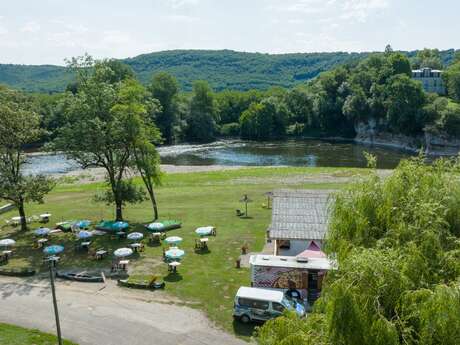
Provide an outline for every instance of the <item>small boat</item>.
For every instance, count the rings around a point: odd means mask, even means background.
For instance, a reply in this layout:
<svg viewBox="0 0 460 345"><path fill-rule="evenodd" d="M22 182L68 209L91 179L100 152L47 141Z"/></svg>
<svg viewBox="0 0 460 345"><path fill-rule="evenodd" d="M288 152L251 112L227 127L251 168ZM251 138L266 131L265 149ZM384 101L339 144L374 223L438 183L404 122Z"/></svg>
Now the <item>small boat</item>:
<svg viewBox="0 0 460 345"><path fill-rule="evenodd" d="M176 229L181 228L182 224L182 222L178 220L164 220L162 221L157 221L153 223L149 224L145 225L148 230L156 232L172 230ZM156 224L160 227L156 229L154 229L150 228L150 224Z"/></svg>
<svg viewBox="0 0 460 345"><path fill-rule="evenodd" d="M117 279L118 285L125 287L141 289L153 289L151 290L161 289L165 287L165 283L162 281L156 281L152 283L148 281L130 281L127 279L122 279L124 280L119 279L118 281Z"/></svg>
<svg viewBox="0 0 460 345"><path fill-rule="evenodd" d="M68 280L76 281L81 282L103 282L104 280L102 276L103 275L92 275L84 273L61 272L56 272L56 277Z"/></svg>

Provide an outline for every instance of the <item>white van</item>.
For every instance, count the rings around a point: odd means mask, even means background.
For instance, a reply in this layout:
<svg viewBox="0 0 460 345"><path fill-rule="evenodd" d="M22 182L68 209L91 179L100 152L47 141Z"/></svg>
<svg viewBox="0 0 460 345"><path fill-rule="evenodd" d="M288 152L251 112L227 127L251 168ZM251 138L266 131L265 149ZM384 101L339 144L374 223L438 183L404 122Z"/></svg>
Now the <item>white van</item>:
<svg viewBox="0 0 460 345"><path fill-rule="evenodd" d="M264 321L278 317L286 310L294 311L301 317L305 315L305 310L304 306L294 301L287 298L282 291L259 288L245 287L240 287L235 297L234 304L234 308L233 317L244 323L248 323L252 321Z"/></svg>

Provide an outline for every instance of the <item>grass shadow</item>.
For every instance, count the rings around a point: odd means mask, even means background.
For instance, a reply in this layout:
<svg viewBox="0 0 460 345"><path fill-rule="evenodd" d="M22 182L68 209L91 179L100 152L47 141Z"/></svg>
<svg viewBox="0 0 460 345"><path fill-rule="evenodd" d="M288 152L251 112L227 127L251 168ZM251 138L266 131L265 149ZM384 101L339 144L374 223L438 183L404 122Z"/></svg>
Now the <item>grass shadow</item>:
<svg viewBox="0 0 460 345"><path fill-rule="evenodd" d="M206 255L211 254L212 251L208 248L204 249L196 249L194 250L195 254L202 255Z"/></svg>
<svg viewBox="0 0 460 345"><path fill-rule="evenodd" d="M250 337L254 334L255 328L261 324L255 323L251 323L245 324L240 321L236 319L234 319L232 324L235 334L239 336Z"/></svg>
<svg viewBox="0 0 460 345"><path fill-rule="evenodd" d="M166 282L178 282L182 280L183 278L181 274L179 273L172 273L172 272L162 279Z"/></svg>

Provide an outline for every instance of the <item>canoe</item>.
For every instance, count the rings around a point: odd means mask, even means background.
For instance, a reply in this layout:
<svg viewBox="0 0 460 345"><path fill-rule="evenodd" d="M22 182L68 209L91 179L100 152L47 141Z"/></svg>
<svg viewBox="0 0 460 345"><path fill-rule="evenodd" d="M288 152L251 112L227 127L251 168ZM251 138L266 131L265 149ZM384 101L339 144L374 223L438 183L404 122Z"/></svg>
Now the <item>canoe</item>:
<svg viewBox="0 0 460 345"><path fill-rule="evenodd" d="M66 221L68 222L63 222L58 224L56 227L56 228L61 230L65 232L70 232L72 230L72 226L73 222L71 221Z"/></svg>
<svg viewBox="0 0 460 345"><path fill-rule="evenodd" d="M127 222L126 224L126 227L122 228L118 227L116 223L120 223L116 221L102 221L96 225L96 230L99 230L107 232L112 232L126 231L129 226Z"/></svg>
<svg viewBox="0 0 460 345"><path fill-rule="evenodd" d="M100 275L95 275L83 274L67 272L56 272L56 277L62 278L63 279L81 282L103 282L103 277Z"/></svg>
<svg viewBox="0 0 460 345"><path fill-rule="evenodd" d="M174 220L164 220L162 221L157 221L154 223L158 223L163 225L163 229L162 227L161 230L157 230L157 232L160 231L166 231L181 228L182 223L180 222L182 221ZM148 228L148 223L146 226L148 230L152 231L152 230Z"/></svg>
<svg viewBox="0 0 460 345"><path fill-rule="evenodd" d="M147 281L131 281L131 282L127 279L122 279L124 280L118 279L120 280L117 280L118 285L131 288L144 289L150 289L152 290L161 289L165 287L165 283L163 281L159 281L152 284L151 284Z"/></svg>

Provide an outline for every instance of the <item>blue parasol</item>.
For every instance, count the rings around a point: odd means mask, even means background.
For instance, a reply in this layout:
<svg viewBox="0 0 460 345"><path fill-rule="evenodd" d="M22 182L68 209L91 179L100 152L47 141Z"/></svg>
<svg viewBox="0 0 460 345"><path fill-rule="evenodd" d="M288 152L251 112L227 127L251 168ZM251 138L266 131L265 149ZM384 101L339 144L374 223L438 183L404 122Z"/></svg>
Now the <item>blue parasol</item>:
<svg viewBox="0 0 460 345"><path fill-rule="evenodd" d="M44 248L43 253L49 255L55 255L61 253L64 249L64 247L60 245L52 245Z"/></svg>

